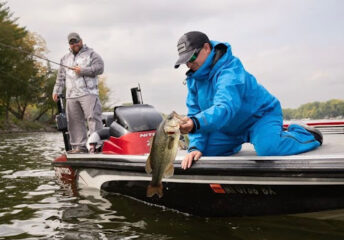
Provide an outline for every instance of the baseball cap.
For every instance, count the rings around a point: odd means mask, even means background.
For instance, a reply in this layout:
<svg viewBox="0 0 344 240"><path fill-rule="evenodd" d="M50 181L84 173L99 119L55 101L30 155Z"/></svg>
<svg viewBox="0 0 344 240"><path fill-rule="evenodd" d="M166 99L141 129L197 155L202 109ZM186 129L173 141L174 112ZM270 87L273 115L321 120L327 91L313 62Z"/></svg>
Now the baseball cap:
<svg viewBox="0 0 344 240"><path fill-rule="evenodd" d="M176 63L175 64L175 68L177 68L182 64L184 64L188 62L191 58L195 52L203 47L204 43L210 43L209 39L206 34L203 33L198 31L190 31L192 32L185 33L179 40L177 44L177 46L179 57Z"/></svg>
<svg viewBox="0 0 344 240"><path fill-rule="evenodd" d="M68 38L68 42L70 42L70 40L74 39L78 41L82 40L81 39L78 33L72 32L73 33L69 33Z"/></svg>

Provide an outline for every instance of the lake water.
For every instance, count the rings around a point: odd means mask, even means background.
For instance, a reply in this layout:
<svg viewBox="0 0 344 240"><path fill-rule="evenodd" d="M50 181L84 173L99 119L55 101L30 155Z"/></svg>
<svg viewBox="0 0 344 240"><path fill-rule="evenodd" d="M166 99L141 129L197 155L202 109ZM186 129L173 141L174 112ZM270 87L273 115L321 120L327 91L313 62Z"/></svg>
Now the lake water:
<svg viewBox="0 0 344 240"><path fill-rule="evenodd" d="M265 240L300 239L304 240L315 239L331 240L344 239L344 210L340 210L291 216L286 215L278 216L227 218L203 218L184 214L168 209L151 206L142 202L119 195L113 195L91 189L74 192L64 188L57 183L51 162L63 152L63 142L61 133L32 133L28 134L0 134L0 239L128 239L224 239L241 240L260 239Z"/></svg>

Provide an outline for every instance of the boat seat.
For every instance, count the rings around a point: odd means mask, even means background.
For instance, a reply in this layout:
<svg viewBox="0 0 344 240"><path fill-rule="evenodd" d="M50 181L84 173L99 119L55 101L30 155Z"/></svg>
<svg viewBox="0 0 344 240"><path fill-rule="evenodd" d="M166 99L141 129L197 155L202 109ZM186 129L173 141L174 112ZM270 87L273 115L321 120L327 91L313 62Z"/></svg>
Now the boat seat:
<svg viewBox="0 0 344 240"><path fill-rule="evenodd" d="M152 106L147 104L136 104L129 106L118 106L114 108L114 121L130 132L136 132L145 131L156 130L163 119L161 114Z"/></svg>

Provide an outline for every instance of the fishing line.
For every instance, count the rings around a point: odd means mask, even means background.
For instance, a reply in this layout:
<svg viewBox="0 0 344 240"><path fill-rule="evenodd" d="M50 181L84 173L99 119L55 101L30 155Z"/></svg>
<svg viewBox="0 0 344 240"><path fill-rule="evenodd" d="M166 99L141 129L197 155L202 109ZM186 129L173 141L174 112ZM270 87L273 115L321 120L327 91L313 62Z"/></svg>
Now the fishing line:
<svg viewBox="0 0 344 240"><path fill-rule="evenodd" d="M19 51L30 55L37 58L44 60L48 62L50 62L57 65L68 68L69 69L73 70L73 68L62 64L51 60L45 57L40 56L32 53L28 51L24 50L19 47L15 47L10 45L5 44L1 42L0 41L0 46L6 47L11 49Z"/></svg>

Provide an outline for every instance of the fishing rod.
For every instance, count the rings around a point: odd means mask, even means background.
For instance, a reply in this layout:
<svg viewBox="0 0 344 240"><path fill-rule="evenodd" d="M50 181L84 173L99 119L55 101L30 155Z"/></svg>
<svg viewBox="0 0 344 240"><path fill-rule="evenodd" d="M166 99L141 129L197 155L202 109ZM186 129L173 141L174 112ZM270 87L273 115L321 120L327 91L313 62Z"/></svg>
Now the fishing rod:
<svg viewBox="0 0 344 240"><path fill-rule="evenodd" d="M48 62L50 62L57 65L68 68L68 69L75 70L72 67L68 66L65 65L51 60L45 57L40 56L30 52L22 49L20 48L5 44L1 42L0 41L0 46L6 47L11 49L19 51L30 55L37 58L44 60Z"/></svg>

